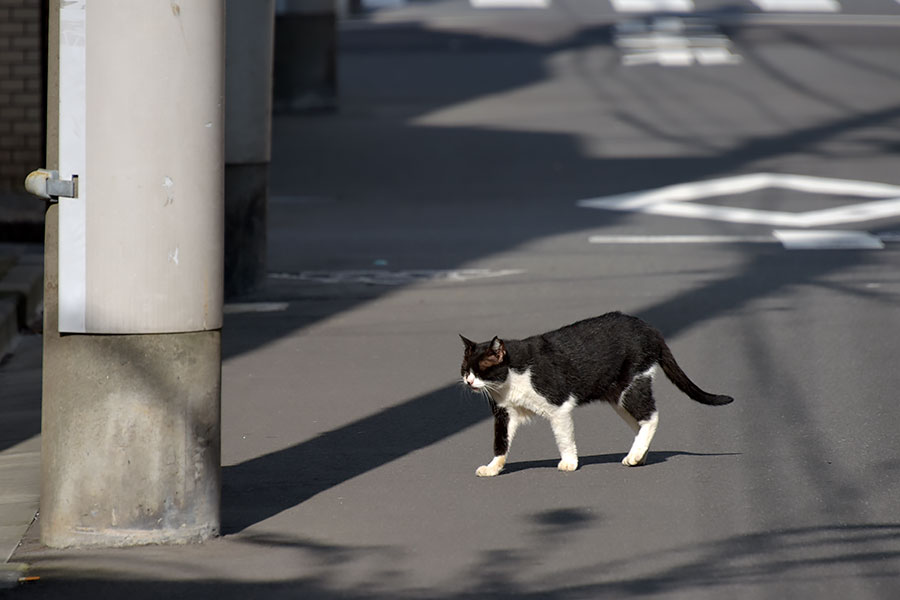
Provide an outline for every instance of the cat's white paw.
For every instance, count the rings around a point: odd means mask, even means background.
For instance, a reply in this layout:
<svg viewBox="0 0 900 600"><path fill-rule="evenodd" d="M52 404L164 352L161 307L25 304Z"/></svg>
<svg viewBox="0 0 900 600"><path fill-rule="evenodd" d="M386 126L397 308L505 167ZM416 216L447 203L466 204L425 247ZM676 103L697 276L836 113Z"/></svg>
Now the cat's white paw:
<svg viewBox="0 0 900 600"><path fill-rule="evenodd" d="M506 461L506 455L501 456L495 456L489 464L479 467L476 471L476 475L480 477L492 477L498 475L504 468Z"/></svg>
<svg viewBox="0 0 900 600"><path fill-rule="evenodd" d="M479 467L476 471L476 475L479 477L492 477L498 475L501 469L492 467L489 465L484 465Z"/></svg>
<svg viewBox="0 0 900 600"><path fill-rule="evenodd" d="M578 466L578 461L577 457L575 458L565 458L560 461L558 465L558 470L570 472L576 470Z"/></svg>
<svg viewBox="0 0 900 600"><path fill-rule="evenodd" d="M634 456L630 453L622 460L622 464L626 466L643 466L646 462L647 454L645 453L640 456Z"/></svg>

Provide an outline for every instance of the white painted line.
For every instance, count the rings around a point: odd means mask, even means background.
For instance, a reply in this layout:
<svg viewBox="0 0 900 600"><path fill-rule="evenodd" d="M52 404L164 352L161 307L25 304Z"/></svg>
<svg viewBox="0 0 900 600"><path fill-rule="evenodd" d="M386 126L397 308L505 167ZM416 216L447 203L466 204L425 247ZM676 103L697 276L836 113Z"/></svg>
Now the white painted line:
<svg viewBox="0 0 900 600"><path fill-rule="evenodd" d="M653 245L658 244L721 244L764 243L772 244L780 241L771 235L753 236L723 235L660 235L656 236L638 235L597 235L589 237L589 243L618 245L641 244Z"/></svg>
<svg viewBox="0 0 900 600"><path fill-rule="evenodd" d="M610 0L613 7L616 11L623 13L658 13L671 12L686 13L694 11L694 4L693 0Z"/></svg>
<svg viewBox="0 0 900 600"><path fill-rule="evenodd" d="M759 173L668 186L661 188L579 201L578 205L582 207L714 220L736 223L748 223L793 228L826 227L835 225L868 221L900 215L900 186L881 183L783 174ZM729 196L756 191L772 187L792 190L797 192L887 199L846 205L840 207L802 212L775 211L699 204L691 201L705 198Z"/></svg>
<svg viewBox="0 0 900 600"><path fill-rule="evenodd" d="M723 36L688 37L682 36L657 34L644 36L632 36L617 38L616 44L622 51L622 66L632 66L656 64L667 67L684 67L696 64L707 66L740 64L743 58L730 50L730 41Z"/></svg>
<svg viewBox="0 0 900 600"><path fill-rule="evenodd" d="M228 303L223 306L223 311L226 314L259 313L280 312L287 310L289 306L289 302L253 302L249 303Z"/></svg>
<svg viewBox="0 0 900 600"><path fill-rule="evenodd" d="M697 63L705 66L718 65L732 65L741 63L743 59L740 55L733 53L728 47L699 48L694 48L693 53Z"/></svg>
<svg viewBox="0 0 900 600"><path fill-rule="evenodd" d="M867 232L855 231L840 231L836 230L818 231L774 230L773 234L783 245L787 250L852 249L884 249L884 244L881 239Z"/></svg>
<svg viewBox="0 0 900 600"><path fill-rule="evenodd" d="M768 12L841 12L841 6L837 0L751 0L762 10Z"/></svg>
<svg viewBox="0 0 900 600"><path fill-rule="evenodd" d="M469 269L447 270L422 269L418 270L388 271L384 270L305 271L298 273L271 273L267 276L272 279L303 281L333 284L356 283L391 286L398 285L407 285L421 281L464 282L472 280L509 276L524 273L522 269Z"/></svg>
<svg viewBox="0 0 900 600"><path fill-rule="evenodd" d="M552 0L470 0L470 3L473 8L483 9L500 8L549 8L550 4Z"/></svg>

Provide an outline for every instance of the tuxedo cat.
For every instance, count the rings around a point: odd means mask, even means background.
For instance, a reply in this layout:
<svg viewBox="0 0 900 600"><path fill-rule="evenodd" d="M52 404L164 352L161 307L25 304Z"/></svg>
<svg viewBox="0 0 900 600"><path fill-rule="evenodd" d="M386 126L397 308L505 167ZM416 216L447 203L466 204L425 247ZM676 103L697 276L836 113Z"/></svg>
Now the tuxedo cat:
<svg viewBox="0 0 900 600"><path fill-rule="evenodd" d="M510 445L519 425L537 415L549 420L561 455L558 470L573 471L579 466L571 413L575 406L595 401L607 401L635 432L634 442L622 463L628 467L645 464L650 444L658 426L658 416L651 386L658 367L684 393L697 402L708 405L724 405L734 401L730 396L709 394L694 384L677 364L661 333L639 318L616 312L574 323L557 330L520 340L503 340L497 337L487 342L475 343L460 335L466 347L461 372L463 380L471 389L486 394L494 416L494 456L490 463L477 468L477 476L496 476L505 466Z"/></svg>

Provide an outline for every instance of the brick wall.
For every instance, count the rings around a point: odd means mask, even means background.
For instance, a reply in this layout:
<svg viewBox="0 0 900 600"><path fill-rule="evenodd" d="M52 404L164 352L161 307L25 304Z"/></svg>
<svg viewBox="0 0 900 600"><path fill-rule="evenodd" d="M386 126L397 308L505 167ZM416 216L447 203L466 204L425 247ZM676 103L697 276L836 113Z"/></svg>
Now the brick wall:
<svg viewBox="0 0 900 600"><path fill-rule="evenodd" d="M23 183L25 177L31 170L44 166L45 109L44 104L45 26L46 0L0 0L0 198L24 194Z"/></svg>

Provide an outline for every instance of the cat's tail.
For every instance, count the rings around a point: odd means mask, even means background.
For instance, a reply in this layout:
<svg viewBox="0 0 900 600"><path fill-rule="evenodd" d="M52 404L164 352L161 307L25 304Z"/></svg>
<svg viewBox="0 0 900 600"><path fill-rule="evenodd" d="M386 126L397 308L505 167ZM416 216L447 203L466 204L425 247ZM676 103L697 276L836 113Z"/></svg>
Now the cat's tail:
<svg viewBox="0 0 900 600"><path fill-rule="evenodd" d="M663 342L659 364L670 381L684 393L692 399L702 404L716 406L732 403L734 399L730 396L713 394L706 392L697 386L684 372L677 363L667 345Z"/></svg>

